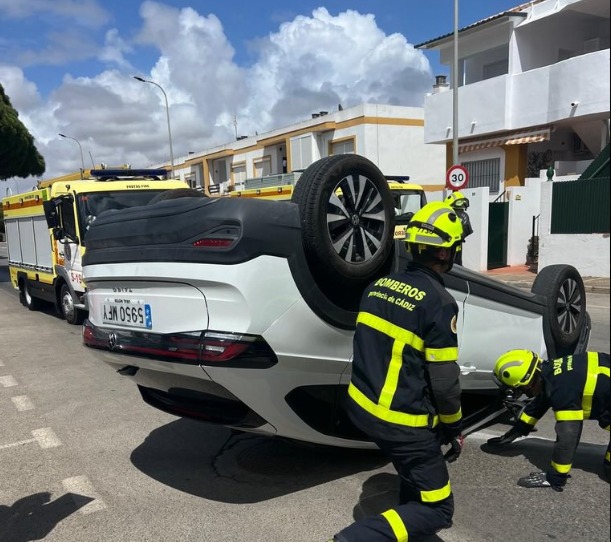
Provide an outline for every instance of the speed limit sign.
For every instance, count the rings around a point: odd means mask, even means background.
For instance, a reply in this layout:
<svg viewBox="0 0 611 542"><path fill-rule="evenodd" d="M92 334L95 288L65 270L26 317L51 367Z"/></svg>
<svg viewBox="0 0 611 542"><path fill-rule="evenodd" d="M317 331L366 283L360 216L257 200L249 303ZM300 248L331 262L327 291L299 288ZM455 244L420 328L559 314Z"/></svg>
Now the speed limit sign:
<svg viewBox="0 0 611 542"><path fill-rule="evenodd" d="M446 174L446 188L453 191L462 189L466 187L468 182L469 175L467 169L460 165L452 165L448 170Z"/></svg>

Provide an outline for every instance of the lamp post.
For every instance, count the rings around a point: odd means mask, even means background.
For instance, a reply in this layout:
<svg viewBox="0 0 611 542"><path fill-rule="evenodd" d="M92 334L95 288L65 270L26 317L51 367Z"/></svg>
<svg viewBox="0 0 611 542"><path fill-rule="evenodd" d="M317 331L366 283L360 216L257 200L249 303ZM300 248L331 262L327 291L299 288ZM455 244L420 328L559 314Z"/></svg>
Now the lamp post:
<svg viewBox="0 0 611 542"><path fill-rule="evenodd" d="M171 177L173 177L174 172L173 170L174 162L171 131L169 109L168 101L166 93L161 85L153 81L144 79L143 77L133 76L133 78L139 81L144 83L148 83L154 85L160 89L163 94L165 102L166 110L167 124L169 141L170 153L170 161Z"/></svg>
<svg viewBox="0 0 611 542"><path fill-rule="evenodd" d="M81 179L83 179L84 171L85 171L83 154L82 147L79 141L73 137L60 133L58 135L63 138L71 139L77 143L79 147L81 160Z"/></svg>
<svg viewBox="0 0 611 542"><path fill-rule="evenodd" d="M458 0L454 0L454 18L453 41L453 78L453 144L453 165L458 165L458 145L459 139L458 128L458 81L459 77L458 60Z"/></svg>

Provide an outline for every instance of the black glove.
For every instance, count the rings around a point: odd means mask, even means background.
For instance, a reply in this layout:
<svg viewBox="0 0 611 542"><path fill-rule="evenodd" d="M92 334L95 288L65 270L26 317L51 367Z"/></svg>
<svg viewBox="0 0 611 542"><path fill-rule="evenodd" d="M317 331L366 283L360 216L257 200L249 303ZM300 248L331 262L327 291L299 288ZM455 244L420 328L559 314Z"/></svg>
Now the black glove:
<svg viewBox="0 0 611 542"><path fill-rule="evenodd" d="M464 443L464 438L462 434L461 434L450 442L451 446L449 450L444 454L444 458L446 462L451 463L455 461L460 457Z"/></svg>
<svg viewBox="0 0 611 542"><path fill-rule="evenodd" d="M442 445L447 445L451 443L455 439L461 437L462 427L462 422L458 422L453 424L440 424L441 437L441 441Z"/></svg>
<svg viewBox="0 0 611 542"><path fill-rule="evenodd" d="M532 428L525 423L518 420L515 425L508 430L505 434L499 437L495 437L488 439L487 444L495 446L505 446L510 444L519 437L528 435L532 429Z"/></svg>
<svg viewBox="0 0 611 542"><path fill-rule="evenodd" d="M551 488L555 491L561 492L566 484L566 481L570 475L561 474L551 470L546 473L542 472L534 472L527 476L520 478L517 482L519 486L529 488Z"/></svg>

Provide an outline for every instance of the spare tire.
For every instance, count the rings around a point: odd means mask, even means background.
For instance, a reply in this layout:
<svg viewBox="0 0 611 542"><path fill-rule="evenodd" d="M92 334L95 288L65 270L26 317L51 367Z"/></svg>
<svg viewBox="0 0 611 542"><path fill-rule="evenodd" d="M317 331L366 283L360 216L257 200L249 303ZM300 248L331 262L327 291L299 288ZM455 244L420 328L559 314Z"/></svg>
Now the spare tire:
<svg viewBox="0 0 611 542"><path fill-rule="evenodd" d="M299 207L303 246L309 268L319 288L335 303L352 311L366 285L375 278L389 271L393 253L394 211L392 197L385 177L375 164L360 155L347 154L323 158L306 169L297 182L292 199Z"/></svg>
<svg viewBox="0 0 611 542"><path fill-rule="evenodd" d="M539 271L531 288L532 292L544 296L548 299L547 308L551 333L557 349L566 349L576 344L586 321L586 298L583 280L577 269L572 266L563 264L545 266Z"/></svg>
<svg viewBox="0 0 611 542"><path fill-rule="evenodd" d="M154 196L149 202L149 204L153 204L161 201L172 200L184 197L208 197L204 192L193 188L188 188L177 188L168 190Z"/></svg>

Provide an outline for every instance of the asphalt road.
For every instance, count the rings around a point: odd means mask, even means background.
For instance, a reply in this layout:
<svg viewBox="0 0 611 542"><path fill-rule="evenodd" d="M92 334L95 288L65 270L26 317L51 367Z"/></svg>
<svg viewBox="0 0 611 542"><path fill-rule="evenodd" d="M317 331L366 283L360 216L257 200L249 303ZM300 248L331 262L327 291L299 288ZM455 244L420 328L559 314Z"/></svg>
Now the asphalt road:
<svg viewBox="0 0 611 542"><path fill-rule="evenodd" d="M71 326L49 313L31 312L21 306L8 281L5 260L0 252L0 531L1 542L51 541L68 542L208 541L212 542L322 542L358 517L387 509L396 497L397 478L393 469L379 453L307 447L274 439L233 433L226 429L166 415L144 404L132 382L97 363L81 345L80 328ZM501 454L485 447L486 438L503 433L508 427L498 422L469 436L463 456L449 467L457 506L453 527L429 541L462 542L497 541L609 541L609 484L602 479L602 458L609 436L590 421L586 425L568 488L560 494L547 489L531 490L518 487L515 481L526 473L547 468L554 436L552 416L543 418L538 431ZM589 294L588 302L594 325L590 348L609 351L609 295Z"/></svg>

